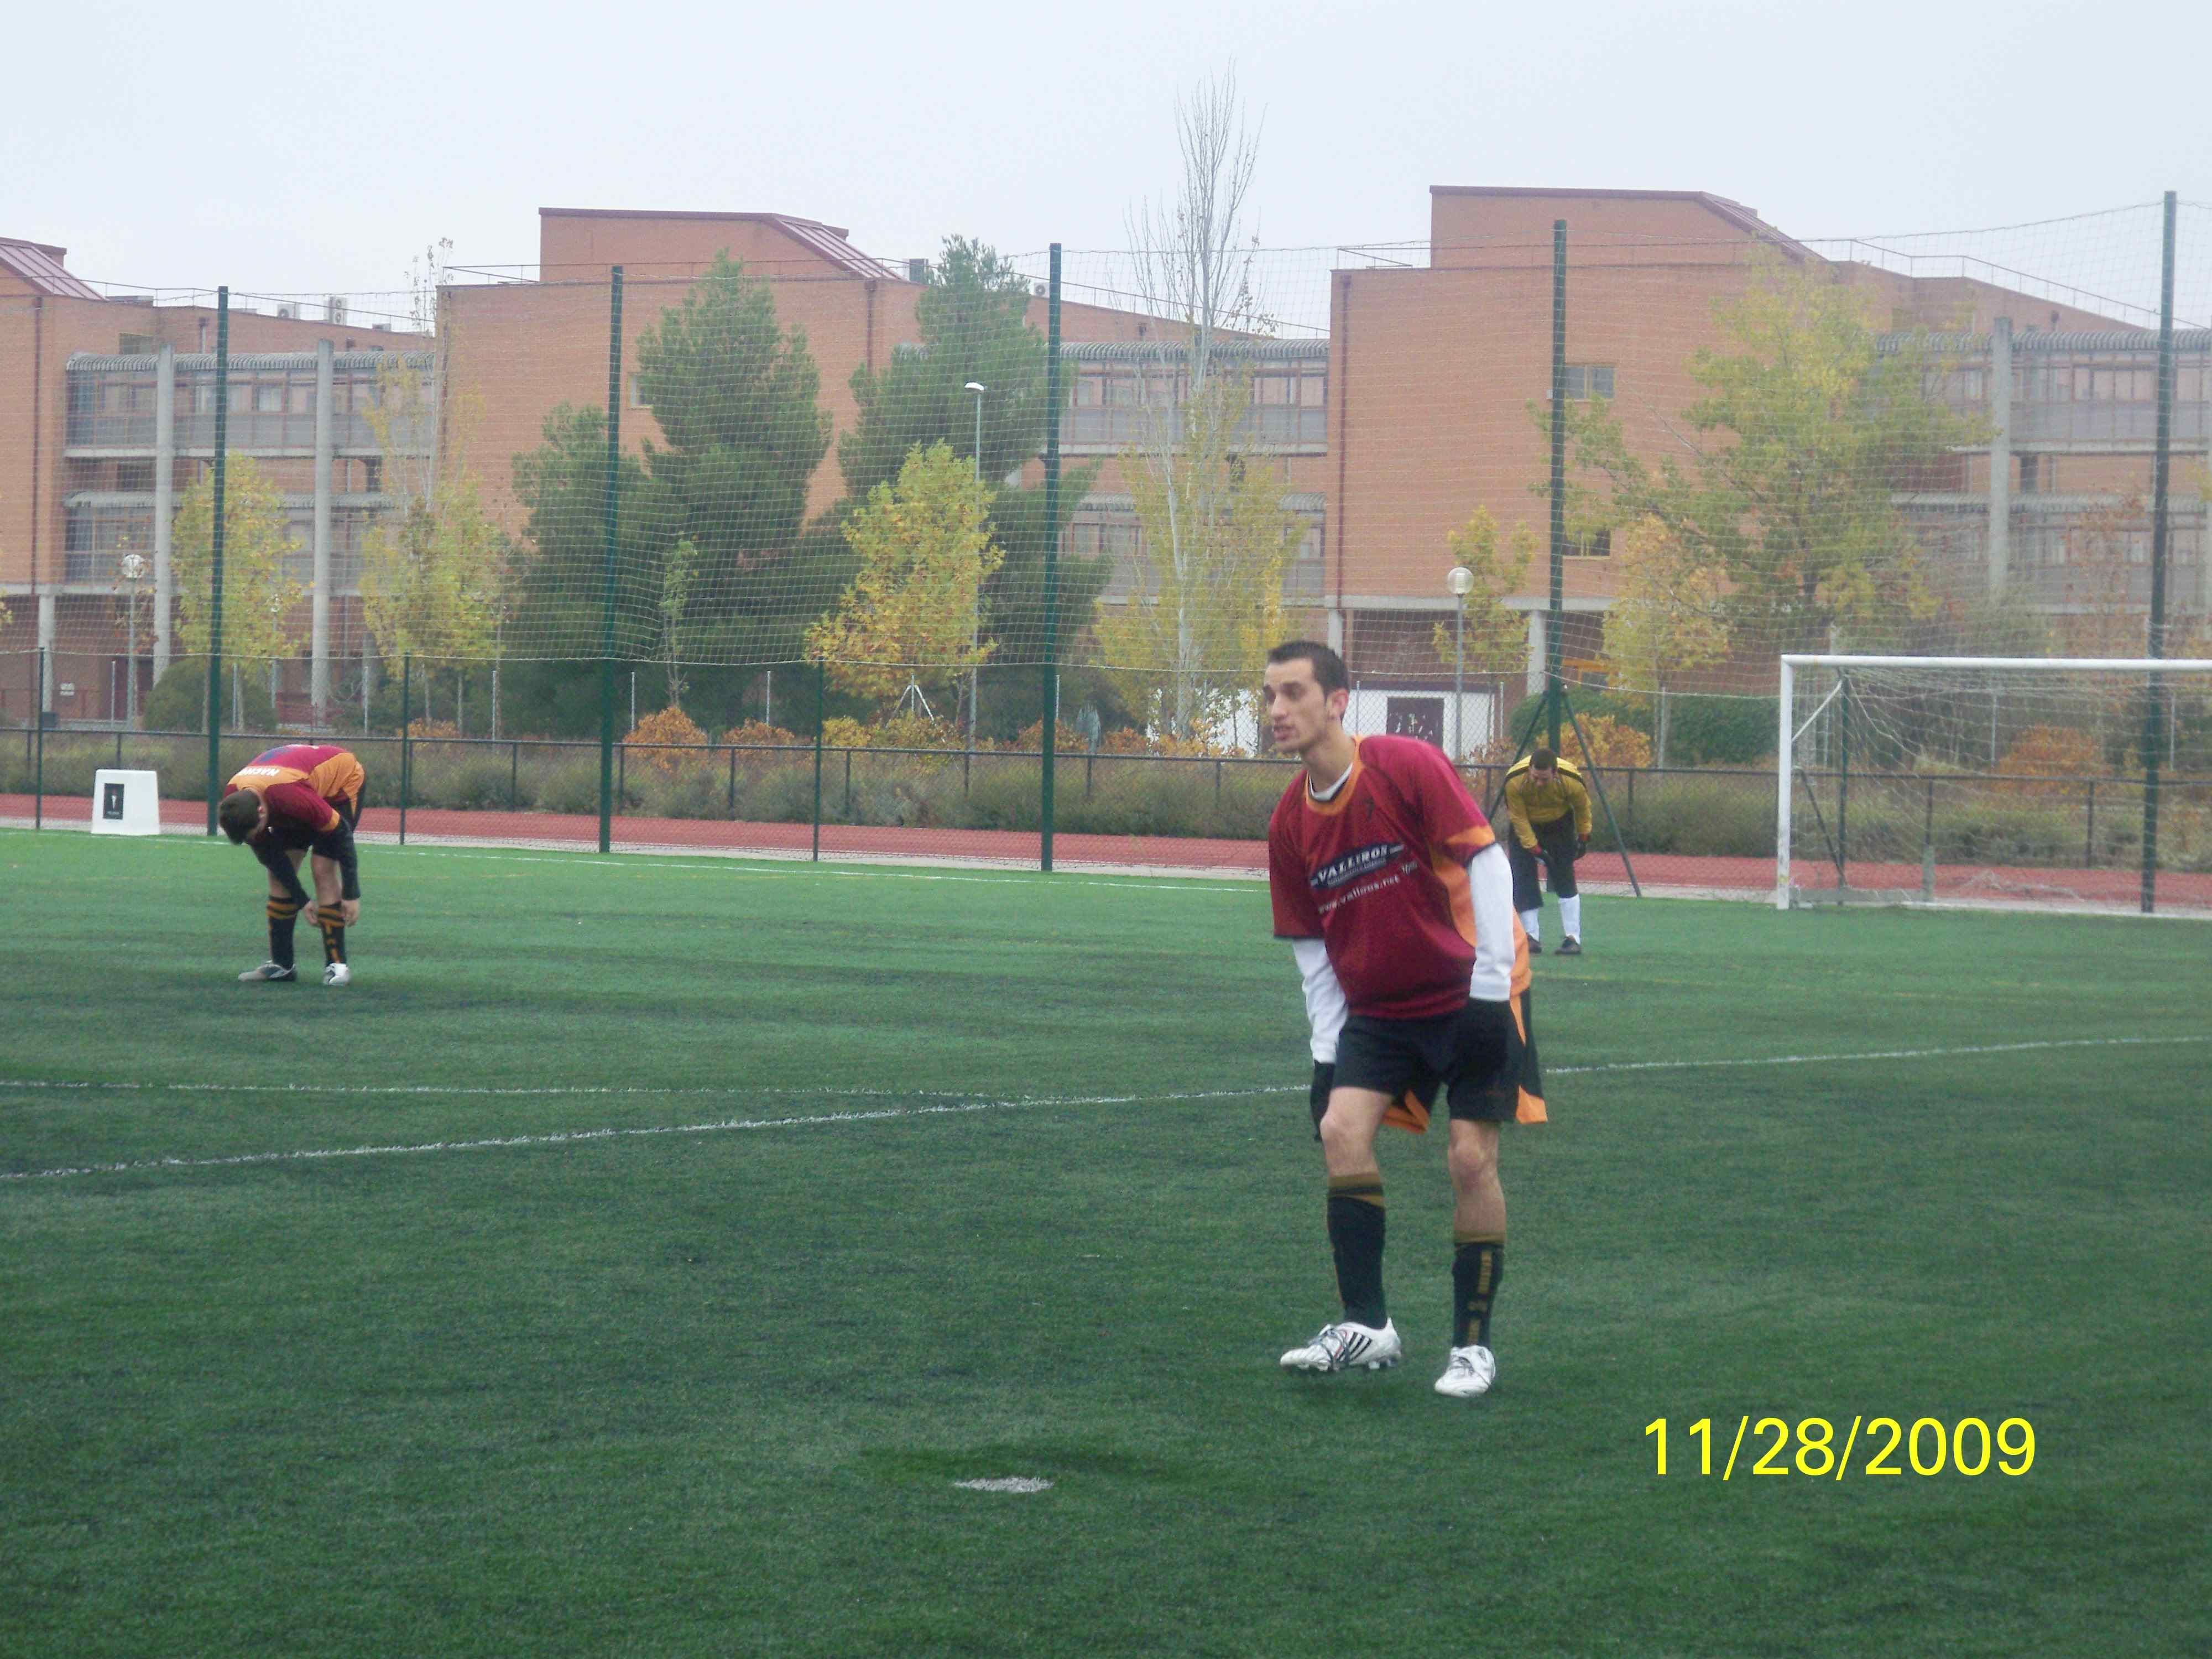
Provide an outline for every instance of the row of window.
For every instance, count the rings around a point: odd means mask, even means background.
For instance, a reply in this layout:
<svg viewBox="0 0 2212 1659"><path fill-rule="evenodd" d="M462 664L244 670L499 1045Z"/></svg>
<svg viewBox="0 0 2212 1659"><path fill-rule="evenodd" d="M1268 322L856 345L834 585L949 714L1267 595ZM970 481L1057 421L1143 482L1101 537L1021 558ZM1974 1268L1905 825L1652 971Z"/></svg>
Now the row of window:
<svg viewBox="0 0 2212 1659"><path fill-rule="evenodd" d="M2156 364L2145 365L2139 353L2118 358L2082 358L2063 354L2038 354L2014 361L2014 400L2033 403L2097 402L2154 404L2157 396ZM1929 396L1960 407L1985 404L1990 396L1990 371L1986 366L1952 368L1929 376ZM2199 363L2176 366L2174 398L2177 404L2205 401L2212 373Z"/></svg>
<svg viewBox="0 0 2212 1659"><path fill-rule="evenodd" d="M154 414L157 408L158 388L152 374L71 375L69 407L72 414ZM234 413L284 413L312 415L315 410L316 381L313 373L233 377L227 385L228 408ZM334 413L358 412L375 408L380 400L380 385L374 377L351 376L333 380L332 406ZM216 387L212 378L179 377L175 388L176 413L211 414L216 407Z"/></svg>

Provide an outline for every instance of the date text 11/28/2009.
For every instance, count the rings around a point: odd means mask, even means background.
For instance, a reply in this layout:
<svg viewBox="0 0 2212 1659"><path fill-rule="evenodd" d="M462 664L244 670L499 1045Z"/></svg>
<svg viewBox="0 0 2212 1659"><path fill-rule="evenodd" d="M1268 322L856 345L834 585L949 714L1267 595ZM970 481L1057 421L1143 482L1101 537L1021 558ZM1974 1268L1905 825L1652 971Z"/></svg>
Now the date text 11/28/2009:
<svg viewBox="0 0 2212 1659"><path fill-rule="evenodd" d="M1949 1424L1933 1417L1918 1417L1908 1425L1894 1416L1852 1417L1838 1448L1838 1424L1814 1416L1790 1423L1781 1417L1741 1415L1720 1473L1723 1481L1731 1479L1744 1455L1746 1474L1760 1476L1797 1475L1841 1480L1847 1473L1872 1476L1955 1474L1972 1478L1991 1472L2014 1478L2027 1474L2035 1461L2035 1434L2027 1419L2008 1416L1993 1428L1981 1417L1967 1416ZM1714 1474L1714 1419L1702 1417L1688 1425L1686 1435L1694 1444L1698 1475ZM1643 1433L1656 1444L1656 1474L1670 1474L1668 1419L1662 1417L1646 1425Z"/></svg>

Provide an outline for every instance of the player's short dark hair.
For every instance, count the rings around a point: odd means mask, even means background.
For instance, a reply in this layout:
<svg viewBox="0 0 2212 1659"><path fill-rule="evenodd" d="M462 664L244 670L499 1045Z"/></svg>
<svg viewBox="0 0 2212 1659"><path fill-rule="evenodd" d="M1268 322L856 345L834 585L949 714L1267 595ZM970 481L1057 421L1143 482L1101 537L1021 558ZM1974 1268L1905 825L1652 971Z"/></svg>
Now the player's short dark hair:
<svg viewBox="0 0 2212 1659"><path fill-rule="evenodd" d="M252 790L242 788L222 798L217 808L218 825L234 844L241 844L256 828L259 815L259 796Z"/></svg>
<svg viewBox="0 0 2212 1659"><path fill-rule="evenodd" d="M1349 689L1348 672L1340 654L1324 643L1304 640L1294 640L1280 643L1268 652L1267 661L1273 665L1303 659L1310 663L1317 685L1324 695Z"/></svg>
<svg viewBox="0 0 2212 1659"><path fill-rule="evenodd" d="M1540 747L1533 750L1530 757L1530 766L1532 770L1555 770L1559 763L1559 756L1549 748Z"/></svg>

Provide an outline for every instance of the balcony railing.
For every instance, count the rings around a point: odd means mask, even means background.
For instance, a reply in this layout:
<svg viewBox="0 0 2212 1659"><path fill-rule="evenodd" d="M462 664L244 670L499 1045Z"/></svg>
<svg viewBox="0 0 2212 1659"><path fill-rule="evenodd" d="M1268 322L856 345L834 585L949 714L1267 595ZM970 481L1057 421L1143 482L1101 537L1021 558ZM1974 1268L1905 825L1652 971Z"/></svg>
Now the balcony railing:
<svg viewBox="0 0 2212 1659"><path fill-rule="evenodd" d="M1148 443L1171 444L1180 441L1182 423L1181 410L1125 404L1070 408L1062 428L1063 447L1069 449L1108 449L1118 451ZM1271 448L1317 452L1326 449L1328 418L1325 408L1263 405L1250 409L1237 428L1237 437L1247 443Z"/></svg>

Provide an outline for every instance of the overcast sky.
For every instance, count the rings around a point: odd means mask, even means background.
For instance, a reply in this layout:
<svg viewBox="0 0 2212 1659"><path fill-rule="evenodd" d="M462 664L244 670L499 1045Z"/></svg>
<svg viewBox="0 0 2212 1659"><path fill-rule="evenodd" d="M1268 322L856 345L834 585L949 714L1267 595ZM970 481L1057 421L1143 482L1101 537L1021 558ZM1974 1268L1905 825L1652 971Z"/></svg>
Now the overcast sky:
<svg viewBox="0 0 2212 1659"><path fill-rule="evenodd" d="M890 258L932 252L948 233L975 234L1007 252L1121 246L1132 201L1173 189L1176 93L1233 62L1263 142L1255 198L1259 234L1285 248L1423 238L1431 184L1704 189L1741 201L1803 239L2007 225L2154 201L2164 189L2212 204L2212 7L2201 1L1791 3L1378 4L1351 0L1109 0L1092 5L558 4L493 8L402 0L349 10L237 4L207 12L130 0L77 0L24 10L10 26L0 233L66 245L72 270L109 282L279 293L398 289L423 246L447 236L462 265L534 262L539 205L791 212L848 227L862 249ZM2142 215L2012 240L2055 279L2154 291L2154 266L2135 258Z"/></svg>

